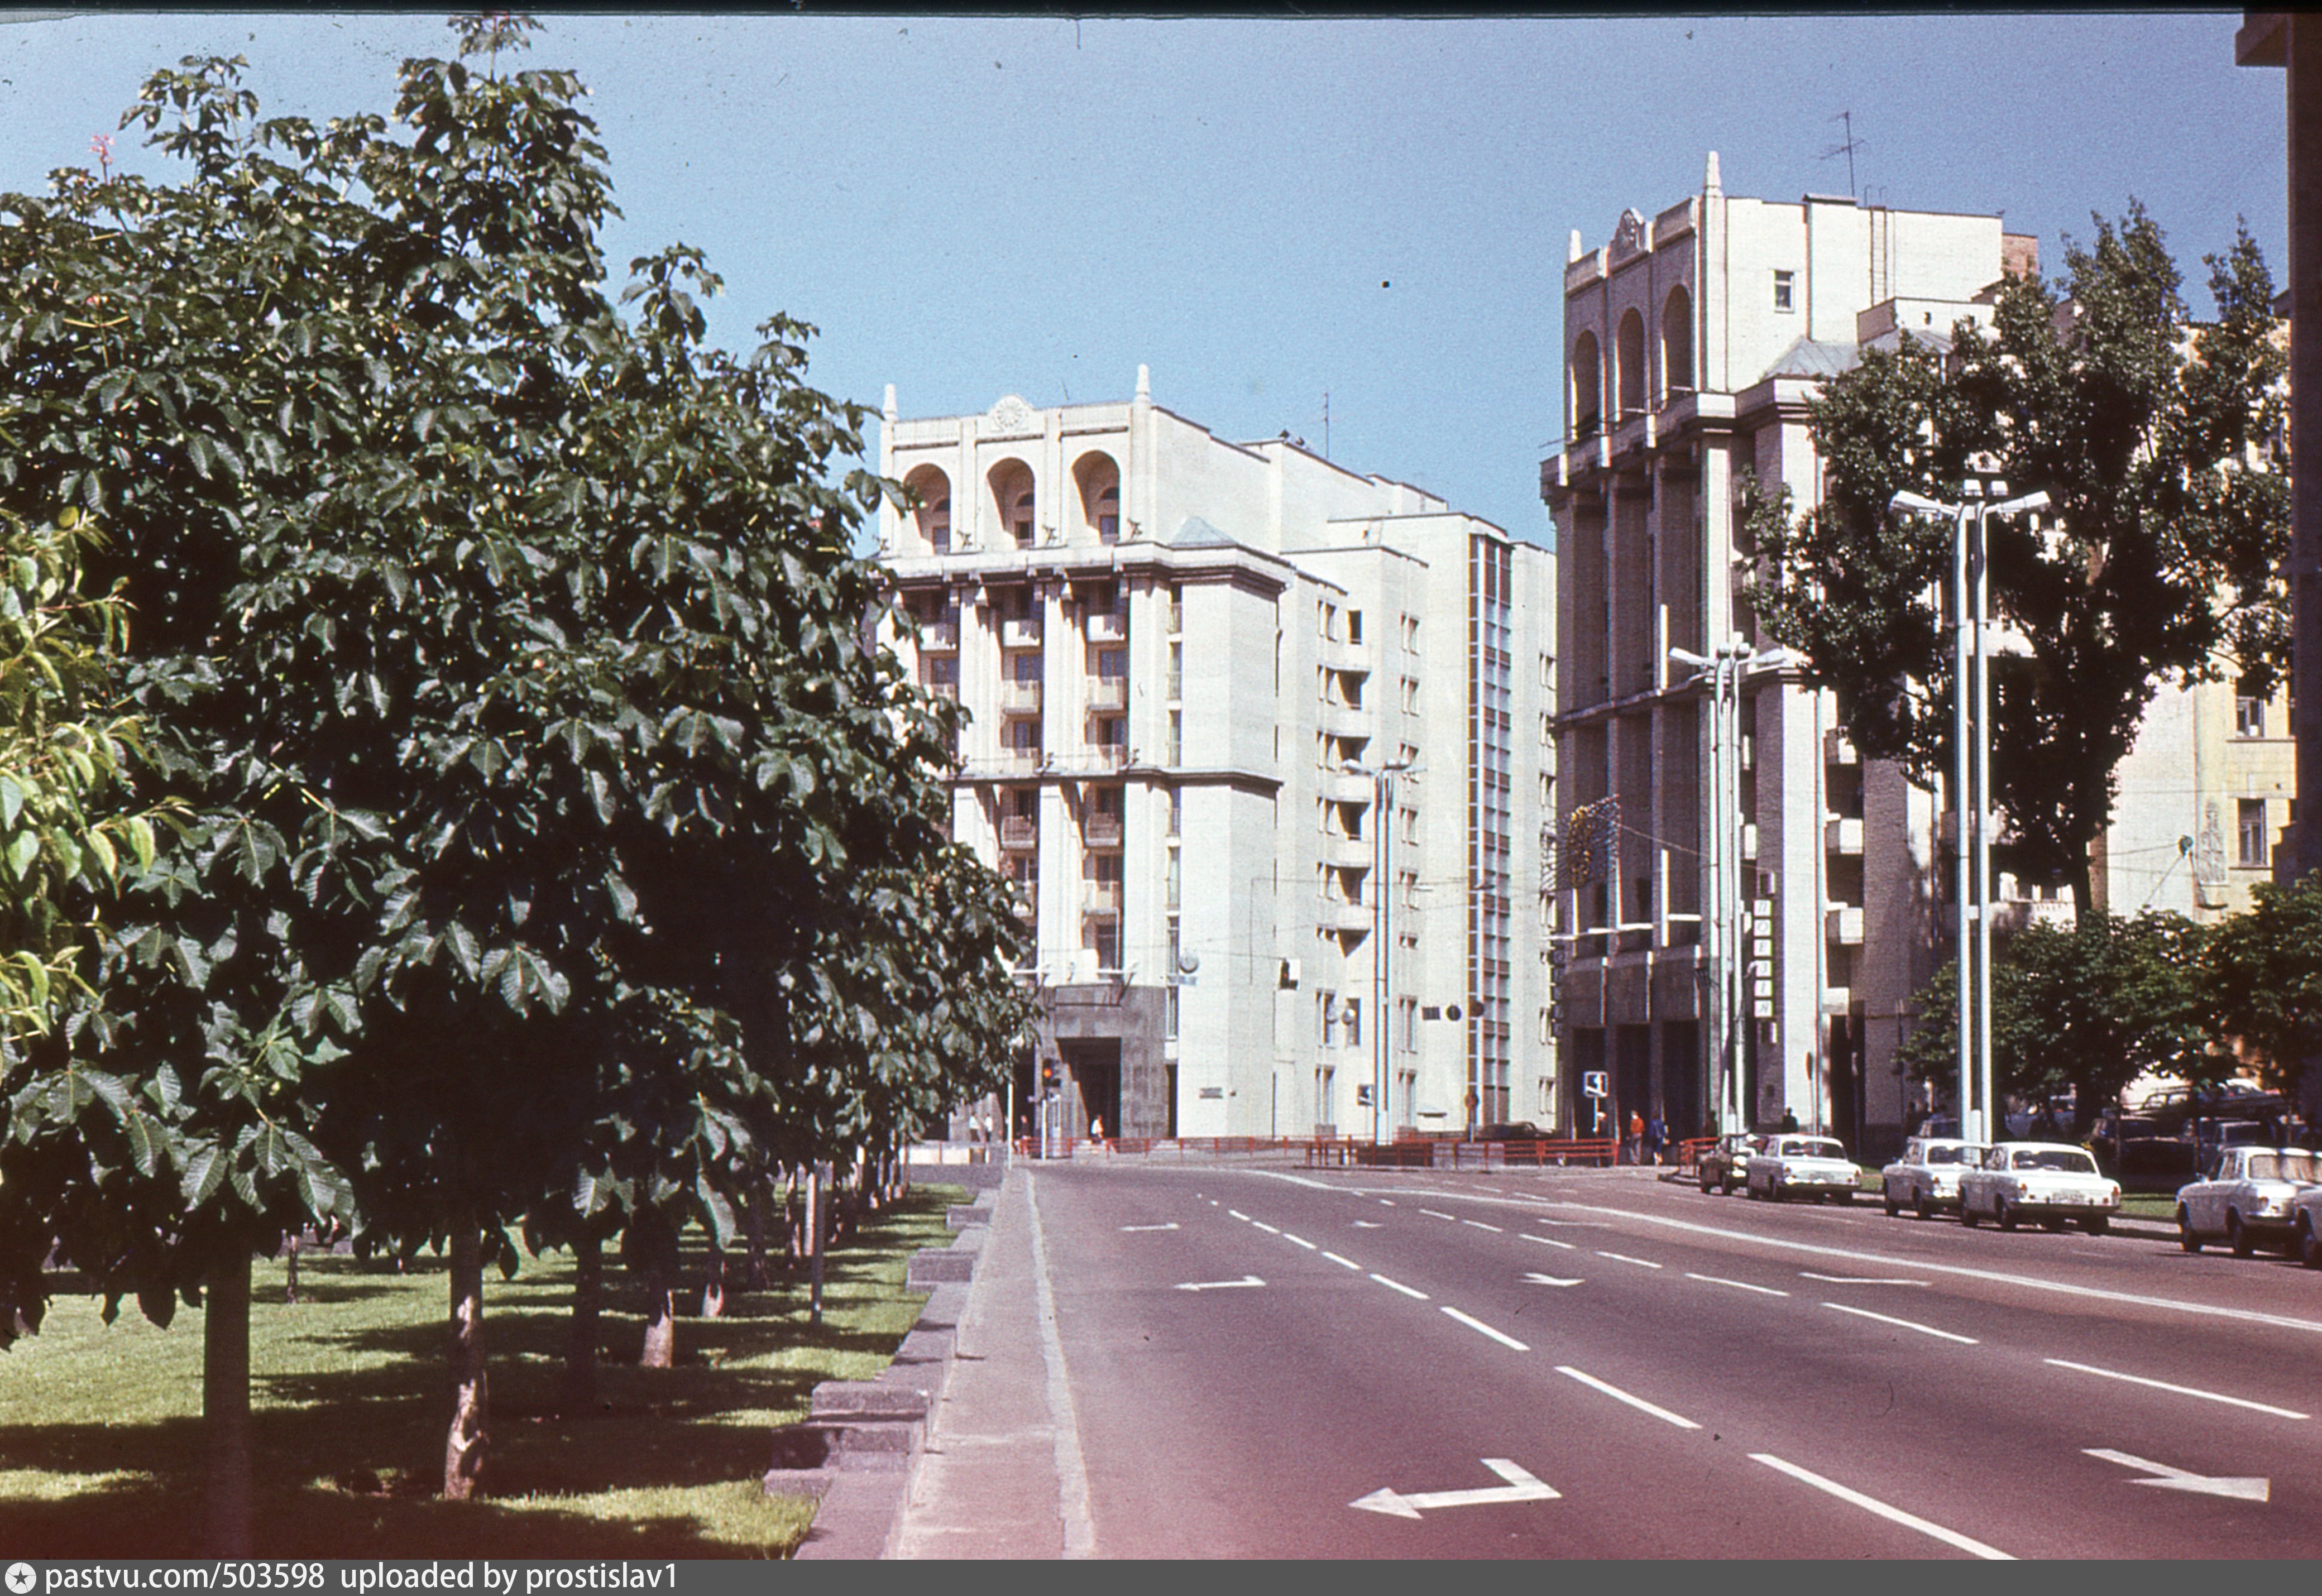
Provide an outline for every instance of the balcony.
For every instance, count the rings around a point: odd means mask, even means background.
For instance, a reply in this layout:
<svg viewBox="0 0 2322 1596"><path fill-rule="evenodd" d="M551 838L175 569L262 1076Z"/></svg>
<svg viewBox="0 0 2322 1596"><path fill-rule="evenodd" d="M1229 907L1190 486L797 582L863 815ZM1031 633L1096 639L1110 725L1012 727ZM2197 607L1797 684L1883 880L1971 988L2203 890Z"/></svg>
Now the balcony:
<svg viewBox="0 0 2322 1596"><path fill-rule="evenodd" d="M1864 941L1864 909L1858 906L1842 906L1830 908L1826 915L1826 942L1833 945L1860 946Z"/></svg>
<svg viewBox="0 0 2322 1596"><path fill-rule="evenodd" d="M1083 835L1087 846L1093 848L1119 848L1123 842L1123 817L1120 814L1097 811L1087 815L1083 821Z"/></svg>
<svg viewBox="0 0 2322 1596"><path fill-rule="evenodd" d="M1322 862L1335 868L1367 871L1375 862L1375 845L1372 840L1325 833L1322 849Z"/></svg>
<svg viewBox="0 0 2322 1596"><path fill-rule="evenodd" d="M1000 845L1006 850L1030 850L1038 845L1038 826L1036 818L1021 816L1002 816L1000 825Z"/></svg>
<svg viewBox="0 0 2322 1596"><path fill-rule="evenodd" d="M1005 714L1015 715L1038 714L1042 707L1042 683L1037 680L1011 680L1002 681L1000 696L1001 711Z"/></svg>
<svg viewBox="0 0 2322 1596"><path fill-rule="evenodd" d="M994 780L1020 779L1038 775L1042 768L1043 755L1036 749L1002 748L995 752L970 757L963 773L970 780Z"/></svg>
<svg viewBox="0 0 2322 1596"><path fill-rule="evenodd" d="M1319 913L1321 923L1324 929L1340 932L1367 933L1373 926L1373 912L1367 906L1326 896L1321 904Z"/></svg>
<svg viewBox="0 0 2322 1596"><path fill-rule="evenodd" d="M1085 635L1091 643L1121 643L1127 640L1129 620L1125 612L1112 610L1089 612L1085 616Z"/></svg>
<svg viewBox="0 0 2322 1596"><path fill-rule="evenodd" d="M1325 670L1367 674L1371 669L1366 645L1352 643L1336 638L1325 638L1321 643L1320 662Z"/></svg>
<svg viewBox="0 0 2322 1596"><path fill-rule="evenodd" d="M1083 916L1091 917L1118 917L1122 911L1123 888L1120 881L1091 881L1083 883L1082 905Z"/></svg>
<svg viewBox="0 0 2322 1596"><path fill-rule="evenodd" d="M1363 710L1340 704L1324 703L1319 716L1321 729L1330 735L1349 737L1367 737L1370 729L1368 718Z"/></svg>
<svg viewBox="0 0 2322 1596"><path fill-rule="evenodd" d="M1093 712L1120 712L1127 708L1128 696L1126 679L1118 677L1101 677L1091 679L1088 689L1088 708Z"/></svg>
<svg viewBox="0 0 2322 1596"><path fill-rule="evenodd" d="M920 683L922 690L934 697L956 702L959 698L959 688L956 681L930 681Z"/></svg>
<svg viewBox="0 0 2322 1596"><path fill-rule="evenodd" d="M1369 805L1374 798L1374 782L1371 777L1325 767L1322 771L1320 780L1321 797L1330 801Z"/></svg>
<svg viewBox="0 0 2322 1596"><path fill-rule="evenodd" d="M1997 901L1991 907L1994 935L2006 935L2035 924L2043 924L2063 931L2074 930L2078 920L2075 907L2070 898L2011 899Z"/></svg>
<svg viewBox="0 0 2322 1596"><path fill-rule="evenodd" d="M917 645L920 652L928 653L955 653L959 647L959 627L955 619L937 622L923 622L917 627Z"/></svg>
<svg viewBox="0 0 2322 1596"><path fill-rule="evenodd" d="M1091 743L1083 746L1080 755L1083 764L1102 771L1119 771L1128 763L1129 748L1123 743Z"/></svg>
<svg viewBox="0 0 2322 1596"><path fill-rule="evenodd" d="M1042 624L1038 619L1007 619L1001 623L1001 645L1003 649L1015 650L1038 648L1042 642Z"/></svg>
<svg viewBox="0 0 2322 1596"><path fill-rule="evenodd" d="M1864 851L1864 823L1860 817L1840 817L1827 820L1825 827L1825 849L1827 853L1849 856L1860 856Z"/></svg>
<svg viewBox="0 0 2322 1596"><path fill-rule="evenodd" d="M1019 899L1012 907L1016 917L1028 926L1037 922L1038 917L1037 896L1037 882L1019 888Z"/></svg>

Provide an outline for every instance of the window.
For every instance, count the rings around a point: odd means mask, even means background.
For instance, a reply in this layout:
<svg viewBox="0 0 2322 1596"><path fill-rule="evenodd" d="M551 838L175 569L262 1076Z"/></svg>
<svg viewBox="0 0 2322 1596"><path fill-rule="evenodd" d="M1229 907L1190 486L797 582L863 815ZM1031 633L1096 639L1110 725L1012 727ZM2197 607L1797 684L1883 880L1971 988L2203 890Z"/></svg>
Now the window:
<svg viewBox="0 0 2322 1596"><path fill-rule="evenodd" d="M1795 309L1794 299L1795 271L1777 269L1773 275L1773 308L1778 312L1790 312Z"/></svg>
<svg viewBox="0 0 2322 1596"><path fill-rule="evenodd" d="M1181 585L1174 584L1168 588L1166 607L1166 629L1169 634L1175 634L1183 633L1183 592Z"/></svg>
<svg viewBox="0 0 2322 1596"><path fill-rule="evenodd" d="M1123 649L1102 649L1097 652L1097 675L1100 679L1110 680L1124 679L1127 672L1127 652Z"/></svg>
<svg viewBox="0 0 2322 1596"><path fill-rule="evenodd" d="M1403 807L1400 809L1401 831L1401 840L1407 844L1415 844L1418 841L1418 816L1415 808Z"/></svg>
<svg viewBox="0 0 2322 1596"><path fill-rule="evenodd" d="M1401 618L1403 646L1406 652L1417 653L1419 645L1419 622L1418 617L1405 614Z"/></svg>
<svg viewBox="0 0 2322 1596"><path fill-rule="evenodd" d="M1183 711L1173 709L1168 714L1167 762L1173 765L1183 763Z"/></svg>
<svg viewBox="0 0 2322 1596"><path fill-rule="evenodd" d="M1169 645L1167 673L1167 698L1173 702L1183 698L1183 682L1184 657L1182 642L1172 641ZM1277 649L1277 677L1278 673L1278 652Z"/></svg>
<svg viewBox="0 0 2322 1596"><path fill-rule="evenodd" d="M2266 800L2260 798L2238 799L2238 863L2244 867L2263 867L2267 864Z"/></svg>
<svg viewBox="0 0 2322 1596"><path fill-rule="evenodd" d="M1167 795L1167 808L1166 835L1173 838L1180 836L1182 830L1182 794L1179 789L1171 789Z"/></svg>
<svg viewBox="0 0 2322 1596"><path fill-rule="evenodd" d="M1009 524L1018 547L1031 547L1035 540L1035 496L1031 489L1026 488L1015 495L1010 506Z"/></svg>
<svg viewBox="0 0 2322 1596"><path fill-rule="evenodd" d="M1417 1051L1417 1031L1418 1006L1415 998L1403 997L1397 999L1397 1044L1402 1051L1408 1053Z"/></svg>
<svg viewBox="0 0 2322 1596"><path fill-rule="evenodd" d="M1358 999L1349 998L1340 1006L1344 1026L1344 1038L1346 1045L1351 1048L1361 1045L1361 1004Z"/></svg>
<svg viewBox="0 0 2322 1596"><path fill-rule="evenodd" d="M1405 714L1415 714L1419 712L1419 683L1412 679L1403 678L1401 682L1402 708Z"/></svg>
<svg viewBox="0 0 2322 1596"><path fill-rule="evenodd" d="M1091 926L1090 944L1095 952L1099 968L1107 971L1120 969L1120 932L1118 921L1099 921Z"/></svg>
<svg viewBox="0 0 2322 1596"><path fill-rule="evenodd" d="M1020 756L1028 757L1039 752L1041 741L1039 719L1025 718L1009 721L1004 729L1007 749Z"/></svg>
<svg viewBox="0 0 2322 1596"><path fill-rule="evenodd" d="M1338 635L1338 610L1335 606L1318 600L1318 620L1321 635L1325 639L1335 641Z"/></svg>
<svg viewBox="0 0 2322 1596"><path fill-rule="evenodd" d="M1010 656L1009 674L1011 679L1023 683L1038 683L1043 679L1043 657L1038 652L1019 652Z"/></svg>
<svg viewBox="0 0 2322 1596"><path fill-rule="evenodd" d="M1360 644L1363 640L1363 616L1360 610L1349 610L1348 614L1348 641L1353 644Z"/></svg>
<svg viewBox="0 0 2322 1596"><path fill-rule="evenodd" d="M1175 910L1181 907L1182 858L1181 850L1175 844L1167 849L1165 870L1165 910Z"/></svg>
<svg viewBox="0 0 2322 1596"><path fill-rule="evenodd" d="M1110 543L1118 543L1120 524L1119 510L1119 493L1117 486L1108 486L1099 494L1097 505L1097 526L1101 542Z"/></svg>
<svg viewBox="0 0 2322 1596"><path fill-rule="evenodd" d="M2256 738L2264 736L2264 705L2263 699L2251 696L2240 695L2235 697L2235 735L2244 738Z"/></svg>
<svg viewBox="0 0 2322 1596"><path fill-rule="evenodd" d="M1338 1038L1338 1011L1335 994L1326 990L1317 990L1317 999L1320 1044L1324 1048L1335 1047Z"/></svg>

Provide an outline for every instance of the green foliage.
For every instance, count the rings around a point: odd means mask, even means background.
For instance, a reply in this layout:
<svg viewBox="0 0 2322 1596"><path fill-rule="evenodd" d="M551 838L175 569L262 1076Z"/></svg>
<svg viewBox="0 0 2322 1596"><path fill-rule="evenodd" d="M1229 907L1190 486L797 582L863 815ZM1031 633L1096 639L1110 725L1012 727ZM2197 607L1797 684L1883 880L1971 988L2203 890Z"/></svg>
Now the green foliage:
<svg viewBox="0 0 2322 1596"><path fill-rule="evenodd" d="M2149 910L2130 920L2109 915L2084 917L2070 930L2037 922L2011 935L1994 955L1991 985L1992 1063L1996 1091L2024 1100L2039 1100L2075 1090L2078 1131L2084 1134L2102 1108L2144 1072L2159 1069L2187 1081L2206 1081L2230 1072L2230 1062L2209 1050L2204 1008L2205 929L2174 914ZM1943 965L1913 1000L1918 1018L1900 1053L1914 1078L1957 1089L1957 965Z"/></svg>
<svg viewBox="0 0 2322 1596"><path fill-rule="evenodd" d="M2095 246L2067 251L2065 292L2034 276L2002 285L1990 330L1960 322L1948 356L1907 339L1893 352L1873 351L1826 388L1812 423L1827 470L1824 504L1796 519L1786 494L1749 489L1744 518L1771 576L1751 596L1769 634L1805 655L1809 680L1836 689L1842 716L1866 754L1898 760L1923 787L1952 769L1951 524L1892 515L1885 507L1897 488L1953 502L1976 461L1988 461L2014 493L2044 488L2055 504L2052 516L1987 523L1993 612L2026 635L2035 656L2026 668L2004 661L1993 670L1994 798L2008 823L2001 865L2026 880L2069 882L2083 916L2092 909L2087 851L2110 819L2117 768L2160 682L2234 675L2265 693L2287 669L2286 588L2275 573L2289 548L2289 483L2270 456L2283 416L2285 355L2272 312L2272 282L2245 231L2226 255L2208 258L2217 321L2191 324L2159 226L2135 206L2117 227L2098 219Z"/></svg>
<svg viewBox="0 0 2322 1596"><path fill-rule="evenodd" d="M607 1203L727 1224L734 1187L779 1150L831 1154L895 1135L994 1076L1026 1014L1003 963L1020 950L1001 882L948 839L942 716L867 639L882 578L846 552L875 480L827 481L830 461L859 451L862 411L803 386L807 325L777 315L746 360L707 346L698 301L719 283L687 247L641 259L616 299L596 242L611 185L570 73L498 71L530 24L501 17L453 23L489 62L409 60L394 118L262 119L234 60L195 60L155 75L128 118L192 169L179 185L62 173L50 199L1 196L0 359L20 380L0 397L0 506L81 503L115 531L112 579L141 620L125 680L152 725L153 761L138 793L187 805L187 843L139 874L104 967L107 1009L86 1039L116 1091L78 1064L38 1075L47 1117L19 1122L0 1199L0 1290L36 1295L45 1241L159 1318L220 1246L257 1245L306 1221L359 1224L365 1241L408 1251L474 1223L506 1263L508 1225Z"/></svg>
<svg viewBox="0 0 2322 1596"><path fill-rule="evenodd" d="M2301 1085L2306 1060L2322 1051L2322 875L2308 874L2288 887L2259 883L2250 911L2224 919L2210 928L2207 951L2205 994L2207 1017L2222 1044L2241 1049L2272 1085L2294 1091Z"/></svg>

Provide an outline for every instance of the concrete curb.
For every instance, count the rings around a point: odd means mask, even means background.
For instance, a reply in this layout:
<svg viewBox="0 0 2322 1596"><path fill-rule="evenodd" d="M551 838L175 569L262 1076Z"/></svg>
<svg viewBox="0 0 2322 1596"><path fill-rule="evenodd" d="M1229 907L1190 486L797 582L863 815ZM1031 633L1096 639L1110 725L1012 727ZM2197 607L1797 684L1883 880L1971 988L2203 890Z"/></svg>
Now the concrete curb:
<svg viewBox="0 0 2322 1596"><path fill-rule="evenodd" d="M871 1382L823 1382L811 1391L807 1420L774 1430L772 1464L762 1481L767 1495L805 1496L818 1503L813 1523L792 1555L799 1560L874 1560L889 1555L900 1530L910 1480L953 1363L957 1330L991 1217L995 1188L985 1187L970 1204L950 1206L946 1218L956 1233L950 1247L921 1249L907 1265L907 1290L931 1293L914 1327L903 1338L888 1367Z"/></svg>

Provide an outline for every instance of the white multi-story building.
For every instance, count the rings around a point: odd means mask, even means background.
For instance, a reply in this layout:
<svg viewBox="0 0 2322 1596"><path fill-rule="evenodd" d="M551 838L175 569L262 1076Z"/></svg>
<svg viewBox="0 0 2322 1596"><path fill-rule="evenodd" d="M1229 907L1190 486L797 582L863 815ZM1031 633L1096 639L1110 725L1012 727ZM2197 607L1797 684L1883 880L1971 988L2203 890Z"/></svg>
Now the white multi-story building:
<svg viewBox="0 0 2322 1596"><path fill-rule="evenodd" d="M917 679L962 703L954 830L1019 884L1037 947L1026 971L1044 1006L1038 1044L1017 1068L1018 1129L1029 1130L1033 1101L1056 1091L1065 1133L1083 1134L1093 1118L1120 1136L1372 1134L1374 1073L1385 1076L1386 1126L1437 1130L1552 1112L1557 1095L1539 904L1541 831L1550 816L1552 566L1548 553L1412 487L1337 467L1288 437L1234 444L1154 404L1143 368L1130 401L1038 407L1010 396L982 415L900 420L888 392L880 470L911 490L913 507L882 511L879 552L900 592L891 639Z"/></svg>
<svg viewBox="0 0 2322 1596"><path fill-rule="evenodd" d="M1541 488L1559 524L1560 813L1600 823L1601 863L1563 879L1565 1078L1605 1072L1614 1117L1660 1112L1678 1135L1708 1128L1730 1072L1740 1119L1829 1126L1870 1151L1901 1133L1906 1093L1895 1053L1908 1023L1908 998L1932 971L1942 919L1933 800L1888 764L1860 762L1836 723L1832 695L1807 691L1760 634L1743 588L1754 559L1739 511L1744 474L1790 488L1800 509L1817 502L1820 475L1806 409L1824 379L1905 333L1942 343L1958 319L1990 320L1992 291L2006 273L2036 269L2035 241L2004 233L1999 217L1902 211L1818 196L1781 203L1726 195L1713 152L1701 191L1651 217L1624 213L1608 245L1585 251L1576 230L1565 278L1566 441L1542 465ZM1711 696L1672 649L1702 658L1740 649L1738 736L1714 741ZM1738 881L1729 915L1717 914L1712 859Z"/></svg>

